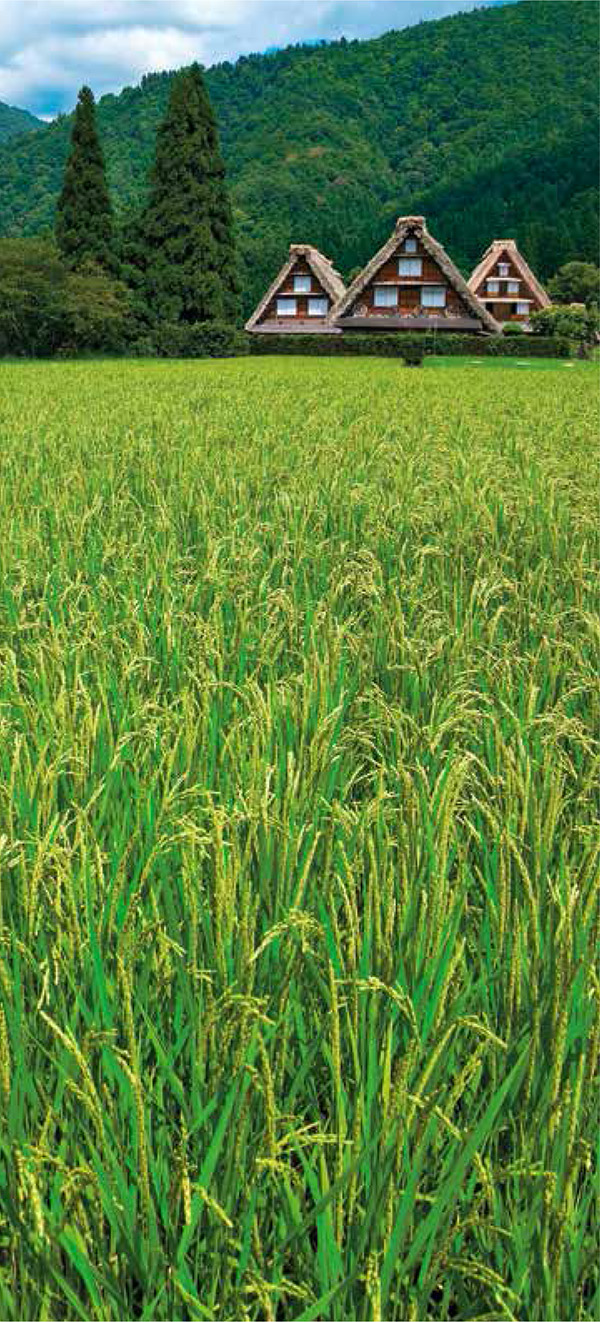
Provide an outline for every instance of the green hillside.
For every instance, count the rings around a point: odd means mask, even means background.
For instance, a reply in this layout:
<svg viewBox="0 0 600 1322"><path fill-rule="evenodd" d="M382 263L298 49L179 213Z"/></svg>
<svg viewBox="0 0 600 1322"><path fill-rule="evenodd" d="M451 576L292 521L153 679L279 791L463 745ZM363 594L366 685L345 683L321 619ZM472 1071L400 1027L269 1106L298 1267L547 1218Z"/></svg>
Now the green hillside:
<svg viewBox="0 0 600 1322"><path fill-rule="evenodd" d="M0 143L33 130L43 128L43 123L29 112L0 102Z"/></svg>
<svg viewBox="0 0 600 1322"><path fill-rule="evenodd" d="M291 48L214 67L206 74L219 121L238 225L246 309L252 307L283 257L290 240L313 242L333 258L344 274L363 262L386 236L397 213L424 212L431 228L467 271L493 237L514 236L542 278L573 257L597 258L598 152L596 125L598 34L596 3L563 0L525 0L513 6L480 10L390 33L376 39ZM31 234L51 226L70 129L68 116L0 150L0 234ZM116 204L124 220L144 191L157 122L164 110L171 74L145 76L140 86L100 99L98 115Z"/></svg>

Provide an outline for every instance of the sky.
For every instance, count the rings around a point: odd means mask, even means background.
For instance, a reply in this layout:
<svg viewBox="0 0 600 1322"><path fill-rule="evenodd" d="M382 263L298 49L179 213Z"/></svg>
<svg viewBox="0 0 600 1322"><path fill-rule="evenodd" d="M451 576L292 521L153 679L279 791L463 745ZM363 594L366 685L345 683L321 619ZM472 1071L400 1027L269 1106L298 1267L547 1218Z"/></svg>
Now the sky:
<svg viewBox="0 0 600 1322"><path fill-rule="evenodd" d="M137 83L144 73L173 69L197 60L207 66L225 59L302 41L375 36L389 30L502 0L95 0L0 0L0 101L23 108L45 119L73 108L79 87L86 82L97 96Z"/></svg>

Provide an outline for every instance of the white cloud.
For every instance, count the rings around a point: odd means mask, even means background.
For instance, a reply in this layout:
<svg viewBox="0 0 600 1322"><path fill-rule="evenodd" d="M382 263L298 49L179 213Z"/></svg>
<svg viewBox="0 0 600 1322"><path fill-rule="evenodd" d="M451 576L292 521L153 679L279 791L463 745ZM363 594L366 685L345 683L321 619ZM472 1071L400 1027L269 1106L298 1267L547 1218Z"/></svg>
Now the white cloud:
<svg viewBox="0 0 600 1322"><path fill-rule="evenodd" d="M138 81L145 72L176 68L196 59L207 65L255 51L305 40L363 37L472 7L486 0L305 0L300 5L294 0L103 0L95 7L81 0L0 0L0 100L27 108L45 117L72 108L80 85L87 82L98 96Z"/></svg>

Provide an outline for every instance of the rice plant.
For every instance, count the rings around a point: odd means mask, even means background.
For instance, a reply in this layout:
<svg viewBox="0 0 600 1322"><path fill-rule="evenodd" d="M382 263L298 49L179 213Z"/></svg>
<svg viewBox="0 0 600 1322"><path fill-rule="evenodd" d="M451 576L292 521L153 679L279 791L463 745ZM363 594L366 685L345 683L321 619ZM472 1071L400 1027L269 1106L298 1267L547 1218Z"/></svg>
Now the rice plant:
<svg viewBox="0 0 600 1322"><path fill-rule="evenodd" d="M0 1316L5 1319L447 1319L595 1319L599 1310L596 1170L600 986L598 971L598 646L595 374L584 365L544 372L459 365L407 373L392 361L259 360L218 363L23 364L0 368Z"/></svg>

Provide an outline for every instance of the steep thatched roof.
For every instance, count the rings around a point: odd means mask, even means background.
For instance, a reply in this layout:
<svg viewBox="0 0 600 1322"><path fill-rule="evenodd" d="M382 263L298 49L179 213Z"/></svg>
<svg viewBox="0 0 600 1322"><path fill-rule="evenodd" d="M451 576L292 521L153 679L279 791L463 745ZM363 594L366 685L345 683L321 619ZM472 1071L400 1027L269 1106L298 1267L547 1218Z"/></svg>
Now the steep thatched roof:
<svg viewBox="0 0 600 1322"><path fill-rule="evenodd" d="M515 240L511 239L493 241L484 254L481 260L470 276L468 283L470 289L475 292L482 280L486 278L501 257L504 252L520 273L524 281L535 295L542 307L548 307L551 301L546 292L536 278L531 269L519 251Z"/></svg>
<svg viewBox="0 0 600 1322"><path fill-rule="evenodd" d="M457 292L472 315L489 332L498 333L500 328L498 324L472 291L440 243L428 233L424 216L405 216L398 219L394 230L388 241L374 256L345 292L332 310L330 317L334 324L347 315L348 310L407 235L415 236L437 264L450 284Z"/></svg>
<svg viewBox="0 0 600 1322"><path fill-rule="evenodd" d="M313 246L305 244L291 244L288 259L284 264L264 296L246 323L246 330L250 331L256 329L259 320L295 265L298 258L303 256L319 282L334 304L341 298L345 291L345 285L339 272L333 267L332 262Z"/></svg>

